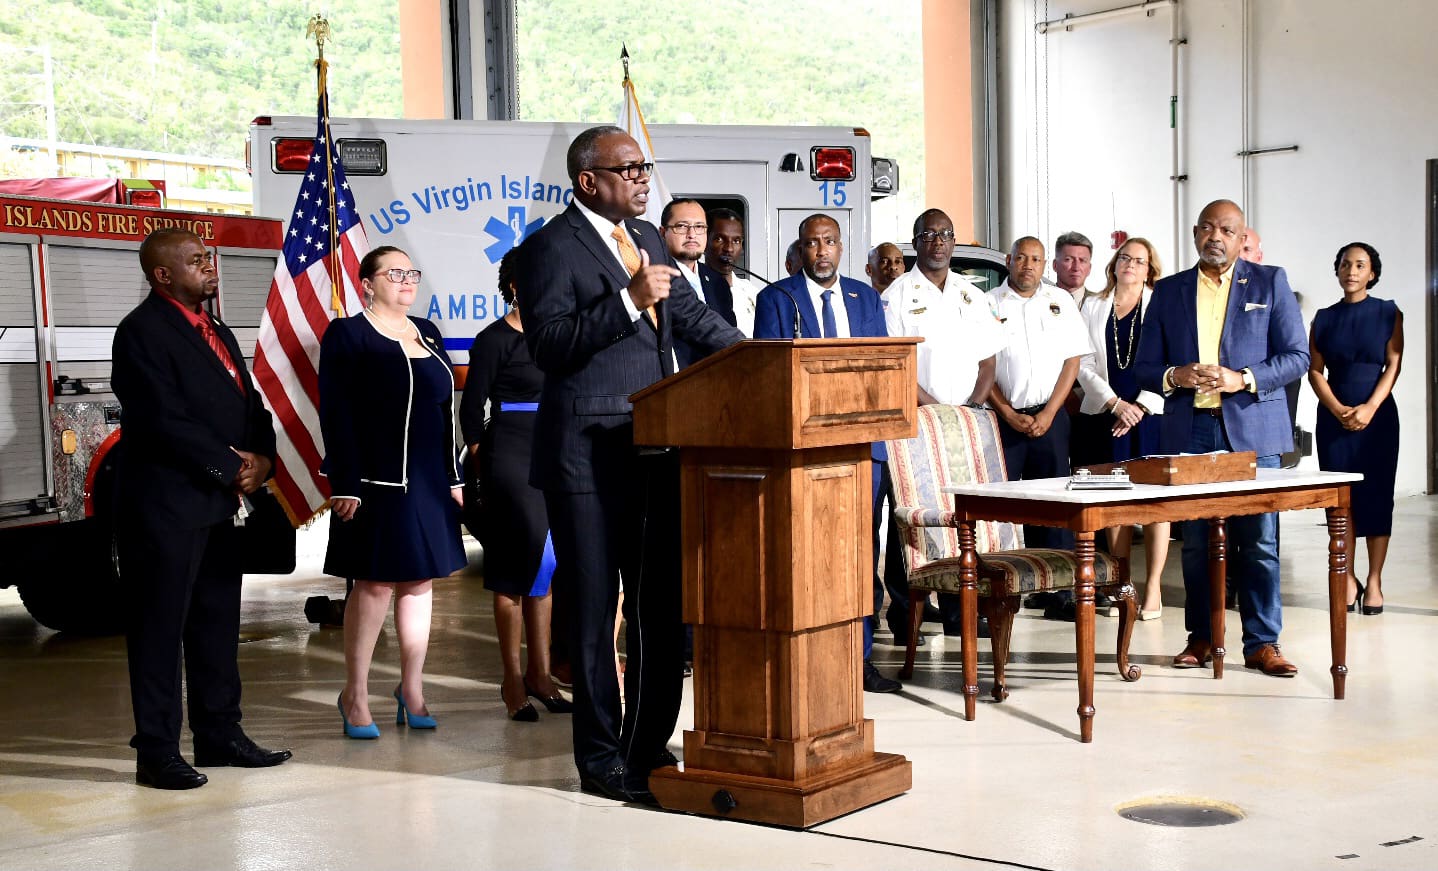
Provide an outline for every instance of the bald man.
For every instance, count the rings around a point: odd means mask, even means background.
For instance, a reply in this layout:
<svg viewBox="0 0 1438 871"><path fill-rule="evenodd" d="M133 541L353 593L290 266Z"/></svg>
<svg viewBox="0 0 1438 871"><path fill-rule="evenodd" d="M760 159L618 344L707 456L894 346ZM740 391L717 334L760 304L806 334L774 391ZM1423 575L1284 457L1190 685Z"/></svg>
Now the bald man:
<svg viewBox="0 0 1438 871"><path fill-rule="evenodd" d="M1161 453L1228 451L1255 451L1259 468L1278 468L1281 454L1292 449L1292 418L1284 396L1285 387L1308 371L1309 351L1299 307L1283 269L1250 263L1239 258L1246 231L1243 211L1230 200L1218 200L1205 207L1192 231L1199 265L1158 281L1145 319L1134 369L1140 387L1166 396L1158 446ZM1275 677L1294 677L1298 669L1281 654L1278 639L1282 626L1276 513L1229 518L1229 577L1237 581L1245 666ZM1200 668L1211 658L1208 567L1208 522L1195 521L1184 524L1183 571L1186 593L1185 618L1189 641L1173 663L1176 668Z"/></svg>
<svg viewBox="0 0 1438 871"><path fill-rule="evenodd" d="M1263 264L1263 259L1262 241L1257 229L1247 226L1239 254L1240 258L1253 264Z"/></svg>
<svg viewBox="0 0 1438 871"><path fill-rule="evenodd" d="M874 247L869 251L865 271L874 290L882 296L891 284L906 272L903 252L893 243L885 242Z"/></svg>
<svg viewBox="0 0 1438 871"><path fill-rule="evenodd" d="M152 232L140 246L140 264L151 294L118 325L113 342L112 385L123 408L116 513L120 569L130 587L127 645L135 734L130 743L137 753L137 783L161 789L192 789L208 781L179 754L183 696L188 705L196 766L269 767L291 758L290 750L270 751L256 746L240 728L240 678L237 661L241 586L239 524L243 522L245 499L268 479L276 451L272 421L246 369L243 353L230 330L203 307L219 291L213 253L191 232L170 228Z"/></svg>

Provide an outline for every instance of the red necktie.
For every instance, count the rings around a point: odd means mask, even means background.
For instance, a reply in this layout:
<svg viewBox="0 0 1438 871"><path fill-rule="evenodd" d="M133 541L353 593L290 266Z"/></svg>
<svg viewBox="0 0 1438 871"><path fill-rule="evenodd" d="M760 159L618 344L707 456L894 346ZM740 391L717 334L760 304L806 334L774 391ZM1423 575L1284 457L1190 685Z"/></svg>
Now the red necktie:
<svg viewBox="0 0 1438 871"><path fill-rule="evenodd" d="M219 337L207 316L197 327L202 337L218 358L221 363L235 382L238 388L244 393L245 387L240 377L239 372L228 350Z"/></svg>

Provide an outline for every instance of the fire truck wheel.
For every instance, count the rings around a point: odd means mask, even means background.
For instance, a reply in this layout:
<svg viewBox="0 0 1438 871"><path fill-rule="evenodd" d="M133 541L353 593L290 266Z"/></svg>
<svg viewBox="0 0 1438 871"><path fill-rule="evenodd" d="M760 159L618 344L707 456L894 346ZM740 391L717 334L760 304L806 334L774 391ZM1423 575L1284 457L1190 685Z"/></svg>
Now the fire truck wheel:
<svg viewBox="0 0 1438 871"><path fill-rule="evenodd" d="M107 635L122 632L124 628L125 603L115 555L114 535L110 524L93 517L82 522L55 527L57 535L50 549L49 569L39 565L28 575L36 580L22 581L18 586L22 601L33 618L44 626L63 632L87 635ZM76 556L71 564L74 568L63 572L55 568L58 553Z"/></svg>

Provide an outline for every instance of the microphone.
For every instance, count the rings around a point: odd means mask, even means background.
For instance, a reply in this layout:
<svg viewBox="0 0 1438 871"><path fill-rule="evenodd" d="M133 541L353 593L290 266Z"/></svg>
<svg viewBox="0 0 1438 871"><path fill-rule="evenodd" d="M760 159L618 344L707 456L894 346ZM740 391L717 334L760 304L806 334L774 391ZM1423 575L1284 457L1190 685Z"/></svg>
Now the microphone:
<svg viewBox="0 0 1438 871"><path fill-rule="evenodd" d="M792 326L794 338L798 339L803 338L800 309L794 296L785 288L746 268L734 264L730 267L748 276L759 280L766 285L765 289L772 288L778 290L789 299L793 312L793 322Z"/></svg>

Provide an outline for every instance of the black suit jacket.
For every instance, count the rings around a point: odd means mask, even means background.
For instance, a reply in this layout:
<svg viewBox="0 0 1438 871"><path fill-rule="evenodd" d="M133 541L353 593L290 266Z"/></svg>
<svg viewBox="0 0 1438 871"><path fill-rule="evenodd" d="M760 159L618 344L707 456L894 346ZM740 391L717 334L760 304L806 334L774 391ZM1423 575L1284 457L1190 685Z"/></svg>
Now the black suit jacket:
<svg viewBox="0 0 1438 871"><path fill-rule="evenodd" d="M179 529L196 529L218 523L235 514L240 503L231 486L242 465L231 447L258 453L275 461L275 439L271 414L264 406L245 365L244 356L231 331L216 319L216 329L247 387L242 392L214 352L171 301L153 292L117 326L112 349L112 387L122 406L118 500L122 516L143 517L147 522Z"/></svg>
<svg viewBox="0 0 1438 871"><path fill-rule="evenodd" d="M737 326L737 320L734 313L732 291L728 284L719 273L706 265L702 261L696 264L705 304L731 326ZM676 357L681 368L688 366L707 355L689 346L682 338L676 337L674 342Z"/></svg>
<svg viewBox="0 0 1438 871"><path fill-rule="evenodd" d="M621 264L577 206L571 206L532 235L519 247L518 295L525 336L535 362L546 375L537 420L530 484L542 489L573 493L596 492L605 488L604 474L626 470L633 445L630 395L672 373L672 346L676 335L705 354L742 340L744 335L703 304L682 276L675 276L668 299L656 306L659 320L656 330L645 313L638 321L631 320L619 292L631 281ZM654 225L632 218L624 223L636 247L648 252L649 262L675 265Z"/></svg>

